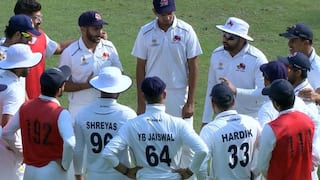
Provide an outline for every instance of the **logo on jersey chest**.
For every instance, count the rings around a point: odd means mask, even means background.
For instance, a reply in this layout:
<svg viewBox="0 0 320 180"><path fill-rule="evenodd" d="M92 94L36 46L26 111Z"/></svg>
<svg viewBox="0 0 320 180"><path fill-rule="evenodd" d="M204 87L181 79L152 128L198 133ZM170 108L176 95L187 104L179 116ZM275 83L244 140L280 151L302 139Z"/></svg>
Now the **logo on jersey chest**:
<svg viewBox="0 0 320 180"><path fill-rule="evenodd" d="M0 61L4 59L6 59L6 53L2 51L0 51Z"/></svg>
<svg viewBox="0 0 320 180"><path fill-rule="evenodd" d="M244 72L246 68L246 65L244 63L240 63L235 67L237 67L237 71L240 71Z"/></svg>

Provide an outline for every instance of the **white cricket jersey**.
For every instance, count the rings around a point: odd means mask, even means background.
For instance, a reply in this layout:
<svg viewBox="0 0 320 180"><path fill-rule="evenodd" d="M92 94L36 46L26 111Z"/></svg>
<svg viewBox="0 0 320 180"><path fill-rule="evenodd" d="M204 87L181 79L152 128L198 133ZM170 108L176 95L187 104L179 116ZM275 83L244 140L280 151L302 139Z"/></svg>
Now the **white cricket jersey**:
<svg viewBox="0 0 320 180"><path fill-rule="evenodd" d="M112 139L103 151L103 155L108 161L112 163L114 167L118 165L119 162L115 155L121 150L123 150L128 144L133 154L136 166L144 167L137 172L136 178L140 180L143 179L181 179L180 174L172 172L172 169L177 169L181 156L181 148L183 144L185 144L190 147L195 153L193 160L189 168L194 174L198 174L201 170L205 174L206 168L200 170L200 167L206 155L208 150L205 144L192 128L184 122L182 118L175 117L165 113L165 106L161 104L149 104L146 108L146 112L134 119L127 122L119 131L117 136Z"/></svg>
<svg viewBox="0 0 320 180"><path fill-rule="evenodd" d="M141 27L135 42L132 52L131 52L133 56L146 60L145 77L157 76L160 77L166 84L168 88L183 88L188 86L188 65L187 60L194 57L199 56L202 52L198 38L191 25L175 17L172 25L166 32L159 28L157 21L157 18L151 22Z"/></svg>
<svg viewBox="0 0 320 180"><path fill-rule="evenodd" d="M75 121L75 126L76 146L74 152L74 162L75 174L82 174L85 172L81 172L82 168L83 156L84 147L87 146L87 163L85 168L88 173L92 172L99 173L103 174L105 179L108 179L108 173L116 172L112 165L106 163L106 161L101 157L101 153L107 143L113 138L120 128L122 126L127 122L127 120L135 118L137 116L134 110L126 106L117 103L116 99L106 98L98 98L97 100L86 106L79 111L76 116ZM118 157L121 159L121 162L129 167L130 165L128 154L128 149L124 149L124 150L120 152ZM120 173L119 174L120 176L116 179L123 179L124 176Z"/></svg>
<svg viewBox="0 0 320 180"><path fill-rule="evenodd" d="M7 89L1 92L0 93L0 115L5 114L14 115L18 110L22 104L25 100L25 97L24 82L21 78L17 77L14 73L8 70L5 70L0 72L0 80L1 84L5 84L7 85Z"/></svg>
<svg viewBox="0 0 320 180"><path fill-rule="evenodd" d="M251 169L254 152L258 145L258 139L261 132L261 128L258 122L250 116L238 114L235 110L227 110L216 115L215 120L203 127L200 133L200 137L205 141L209 149L209 157L211 158L210 177L213 179L223 179L227 180L232 179L250 179L251 175Z"/></svg>
<svg viewBox="0 0 320 180"><path fill-rule="evenodd" d="M267 97L262 96L261 91L264 87L264 79L261 71L260 70L261 65L268 62L264 54L260 50L249 44L246 44L240 52L236 55L233 58L228 51L224 50L223 45L214 50L211 57L209 70L208 77L208 82L206 95L205 100L202 122L208 123L212 120L213 116L213 112L211 104L211 99L210 94L213 86L221 82L218 78L225 77L231 81L237 89L237 94L236 96L234 109L240 114L245 114L251 116L255 118L261 105L267 100Z"/></svg>
<svg viewBox="0 0 320 180"><path fill-rule="evenodd" d="M320 83L319 79L320 75L320 58L316 53L314 48L312 48L312 52L309 58L311 65L311 70L307 72L307 78L309 82L313 88L314 89L320 88Z"/></svg>
<svg viewBox="0 0 320 180"><path fill-rule="evenodd" d="M104 67L109 66L113 66L118 67L122 72L122 66L116 49L112 42L105 40L101 39L96 48L94 52L93 52L86 47L81 36L78 40L69 45L62 53L60 58L60 62L59 66L66 65L70 67L71 71L71 81L75 83L83 83L87 82L87 79L92 72L94 76L98 75L100 70ZM91 89L87 89L74 92L68 92L69 108L72 106L78 107L76 111L70 112L74 115L77 110L91 102L93 102L96 98L100 97L100 92L93 88L89 88Z"/></svg>
<svg viewBox="0 0 320 180"><path fill-rule="evenodd" d="M258 118L257 118L262 128L266 123L267 123L277 118L279 114L279 113L274 107L271 100L270 100L263 104L259 110L258 114ZM293 108L306 114L316 122L318 121L318 116L317 112L315 112L311 111L311 110L300 97L296 96L295 99L294 106Z"/></svg>

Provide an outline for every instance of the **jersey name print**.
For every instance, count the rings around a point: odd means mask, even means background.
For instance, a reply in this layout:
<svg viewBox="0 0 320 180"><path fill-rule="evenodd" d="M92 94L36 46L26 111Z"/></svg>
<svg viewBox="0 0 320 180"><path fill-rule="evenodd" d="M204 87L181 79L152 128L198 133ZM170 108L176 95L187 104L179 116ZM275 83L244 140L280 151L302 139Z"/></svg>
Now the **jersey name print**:
<svg viewBox="0 0 320 180"><path fill-rule="evenodd" d="M87 121L86 124L86 128L89 129L107 129L116 131L118 128L118 124L113 122L104 122L100 121L102 122L96 121Z"/></svg>
<svg viewBox="0 0 320 180"><path fill-rule="evenodd" d="M252 130L253 129L249 129L247 130L239 131L228 133L223 134L221 135L222 141L222 142L226 142L234 140L244 139L248 138L253 137Z"/></svg>
<svg viewBox="0 0 320 180"><path fill-rule="evenodd" d="M174 136L173 138L173 134L169 133L148 133L150 134L142 133L138 133L139 141L175 141Z"/></svg>

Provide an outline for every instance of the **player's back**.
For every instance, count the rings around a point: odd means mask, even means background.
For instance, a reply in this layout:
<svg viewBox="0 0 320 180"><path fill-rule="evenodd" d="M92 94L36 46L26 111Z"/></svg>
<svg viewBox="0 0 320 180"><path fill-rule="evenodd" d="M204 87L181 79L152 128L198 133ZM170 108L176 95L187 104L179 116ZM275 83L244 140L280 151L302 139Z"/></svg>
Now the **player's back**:
<svg viewBox="0 0 320 180"><path fill-rule="evenodd" d="M120 129L119 134L122 138L126 139L135 157L136 166L143 167L143 169L139 170L137 175L137 179L151 179L155 177L159 179L180 179L181 177L176 173L172 173L172 169L177 169L181 156L181 148L183 143L187 141L189 135L192 136L194 130L187 125L181 118L174 117L167 114L163 111L157 111L155 106L151 111L149 106L149 111L130 121Z"/></svg>
<svg viewBox="0 0 320 180"><path fill-rule="evenodd" d="M230 114L227 116L222 116L216 119L207 125L205 135L201 133L201 137L205 136L212 138L207 138L207 142L210 154L212 158L211 163L211 176L213 176L213 179L250 179L251 175L250 170L254 151L257 146L257 140L260 135L261 128L258 122L254 119L250 117L245 115L234 114Z"/></svg>
<svg viewBox="0 0 320 180"><path fill-rule="evenodd" d="M110 169L114 171L113 167L109 167L101 157L101 153L106 144L113 138L123 124L124 124L130 119L136 117L135 111L130 108L117 103L116 101L111 99L99 98L98 100L80 110L76 117L76 131L81 131L82 138L77 137L77 143L84 143L87 147L87 166L88 170L94 171L105 172ZM122 163L129 165L128 156L128 151L122 151L119 156ZM76 132L76 135L80 134Z"/></svg>

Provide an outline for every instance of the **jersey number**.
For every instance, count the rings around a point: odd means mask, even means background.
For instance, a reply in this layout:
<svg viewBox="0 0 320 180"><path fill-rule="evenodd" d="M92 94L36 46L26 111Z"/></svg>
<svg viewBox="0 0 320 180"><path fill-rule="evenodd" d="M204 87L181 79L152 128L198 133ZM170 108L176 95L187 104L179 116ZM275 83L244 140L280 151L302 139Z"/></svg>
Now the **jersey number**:
<svg viewBox="0 0 320 180"><path fill-rule="evenodd" d="M52 128L50 124L48 123L40 123L40 121L36 120L32 122L29 120L27 120L28 135L30 140L36 144L49 144L48 139L49 136L51 132Z"/></svg>
<svg viewBox="0 0 320 180"><path fill-rule="evenodd" d="M90 139L91 143L93 147L92 149L93 153L100 153L105 145L109 144L108 143L113 137L110 133L106 133L103 138L103 140L100 134L95 132L91 134Z"/></svg>
<svg viewBox="0 0 320 180"><path fill-rule="evenodd" d="M169 154L169 149L167 145L164 146L160 154L160 157L156 152L155 153L156 149L154 146L150 145L146 147L146 158L149 165L153 167L158 165L159 163L159 161L165 163L167 163L168 166L170 166L171 160Z"/></svg>
<svg viewBox="0 0 320 180"><path fill-rule="evenodd" d="M249 156L248 152L249 148L249 144L247 143L242 143L239 149L243 152L243 159L241 160L239 161L239 158L237 155L238 149L239 148L235 145L230 145L228 149L228 152L231 152L231 156L232 160L230 161L229 162L229 166L232 170L233 169L237 166L238 161L241 166L243 167L247 166L247 165L249 161Z"/></svg>

